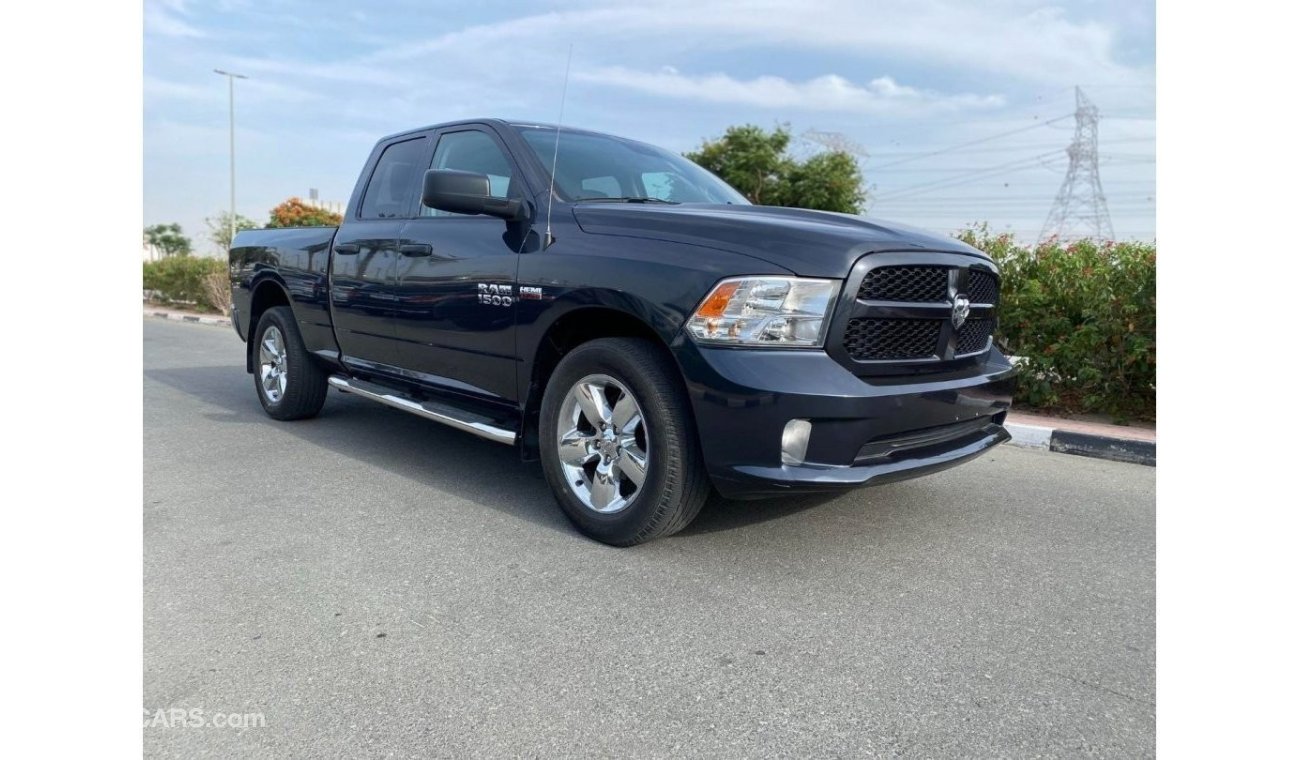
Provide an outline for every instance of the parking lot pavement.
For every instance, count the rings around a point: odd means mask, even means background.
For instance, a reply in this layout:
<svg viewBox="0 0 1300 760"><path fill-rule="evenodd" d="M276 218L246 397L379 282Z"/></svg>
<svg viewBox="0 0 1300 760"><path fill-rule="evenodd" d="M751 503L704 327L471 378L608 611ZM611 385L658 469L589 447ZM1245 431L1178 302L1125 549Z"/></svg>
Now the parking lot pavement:
<svg viewBox="0 0 1300 760"><path fill-rule="evenodd" d="M829 497L711 504L684 534L623 551L591 542L572 530L554 505L537 466L519 463L517 452L360 399L333 394L317 420L278 424L263 415L242 364L243 346L228 327L144 321L144 708L263 716L249 728L158 726L143 728L147 756L446 756L1146 756L1155 754L1155 468L1007 447L937 476Z"/></svg>

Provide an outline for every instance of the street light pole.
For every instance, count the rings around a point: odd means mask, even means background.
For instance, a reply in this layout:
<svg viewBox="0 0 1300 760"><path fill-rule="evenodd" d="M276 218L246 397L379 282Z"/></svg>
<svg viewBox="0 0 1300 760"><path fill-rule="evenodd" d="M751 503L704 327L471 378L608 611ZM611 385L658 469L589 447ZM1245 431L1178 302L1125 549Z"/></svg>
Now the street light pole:
<svg viewBox="0 0 1300 760"><path fill-rule="evenodd" d="M215 73L227 77L229 86L229 133L230 155L230 185L229 232L230 244L232 245L236 230L236 220L235 203L236 199L235 156L234 87L234 79L247 79L247 76L225 71L218 69L214 69Z"/></svg>

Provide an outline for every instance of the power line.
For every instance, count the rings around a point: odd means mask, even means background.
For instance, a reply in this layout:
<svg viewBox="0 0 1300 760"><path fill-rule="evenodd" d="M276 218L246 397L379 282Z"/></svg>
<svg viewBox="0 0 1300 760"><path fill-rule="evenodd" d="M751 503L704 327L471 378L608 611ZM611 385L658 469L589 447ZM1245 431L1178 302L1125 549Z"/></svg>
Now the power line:
<svg viewBox="0 0 1300 760"><path fill-rule="evenodd" d="M984 153L1009 153L1038 148L1051 148L1059 146L1059 142L1020 143L1014 146L996 147L988 147L964 151L965 154ZM875 152L870 155L874 157L909 156L931 155L931 149L923 149L915 151L897 151ZM1156 137L1131 137L1127 138L1107 139L1106 144L1111 145L1127 143L1148 142L1156 142ZM879 170L881 166L874 169Z"/></svg>
<svg viewBox="0 0 1300 760"><path fill-rule="evenodd" d="M954 145L918 155L910 158L906 158L873 167L877 171L897 165L945 153L988 142L1035 129L1055 123L1065 119L1071 118L1074 114L1067 114L1041 122L1009 131Z"/></svg>
<svg viewBox="0 0 1300 760"><path fill-rule="evenodd" d="M1058 152L1051 152L1024 159L1013 161L979 170L966 175L935 180L906 187L894 192L876 196L878 202L912 196L950 187L966 184L995 176L1036 168L1044 168L1041 162L1045 159L1061 157Z"/></svg>
<svg viewBox="0 0 1300 760"><path fill-rule="evenodd" d="M917 167L903 168L895 170L898 175L925 174L949 174L979 171L989 167L985 166L947 166L943 167ZM1145 156L1138 154L1109 154L1102 154L1099 158L1102 162L1128 165L1133 164L1153 164L1157 161L1154 156ZM1025 156L1026 160L1031 157Z"/></svg>
<svg viewBox="0 0 1300 760"><path fill-rule="evenodd" d="M1060 181L1052 177L1026 177L1014 180L1014 184L997 179L998 175L994 174L989 177L998 187L990 186L994 192L1001 192L1005 189L1027 192L1036 192L1041 189L1047 191L1044 196L1045 201L1051 201L1054 189L1059 189ZM1145 188L1149 188L1154 195L1156 186L1151 180L1133 179L1108 181L1107 186L1119 186L1122 192L1145 192ZM928 190L926 193L906 193L910 197L933 197ZM885 198L902 198L903 192L899 191L887 193ZM973 197L967 194L957 196L939 196L942 197ZM977 181L985 177L969 177L973 181ZM968 184L963 178L962 185ZM944 188L933 188L938 191ZM931 182L939 182L942 180L935 180Z"/></svg>
<svg viewBox="0 0 1300 760"><path fill-rule="evenodd" d="M837 132L832 132L810 128L800 135L801 139L834 151L855 154L865 158L869 155L866 148L845 135Z"/></svg>
<svg viewBox="0 0 1300 760"><path fill-rule="evenodd" d="M992 178L1034 169L1044 168L1037 158L1002 165L996 169L962 177L939 180L912 186L904 191L900 191L877 198L877 200L893 200L909 198L940 190L967 185Z"/></svg>
<svg viewBox="0 0 1300 760"><path fill-rule="evenodd" d="M945 197L914 197L881 202L896 205L973 205L1017 203L1026 202L1044 205L1050 201L1042 195L1014 195L1012 196L977 197L966 196L962 197L949 196ZM1155 194L1139 192L1130 192L1125 194L1108 195L1108 201L1130 201L1155 200Z"/></svg>

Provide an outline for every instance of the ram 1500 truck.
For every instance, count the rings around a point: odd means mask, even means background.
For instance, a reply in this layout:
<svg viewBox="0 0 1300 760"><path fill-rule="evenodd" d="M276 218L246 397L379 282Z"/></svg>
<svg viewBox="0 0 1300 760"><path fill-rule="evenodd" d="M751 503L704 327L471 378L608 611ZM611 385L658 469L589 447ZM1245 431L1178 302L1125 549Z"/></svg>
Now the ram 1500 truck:
<svg viewBox="0 0 1300 760"><path fill-rule="evenodd" d="M416 129L379 140L361 173L340 226L244 231L235 236L230 254L234 328L247 343L246 362L264 411L278 421L312 417L320 411L331 386L521 450L524 460L538 460L559 505L580 532L611 545L631 545L680 530L695 517L712 488L733 499L881 484L938 471L978 456L1003 441L1015 372L993 342L1000 273L988 256L956 240L853 215L753 205L719 178L680 156L643 143L576 129L482 118Z"/></svg>

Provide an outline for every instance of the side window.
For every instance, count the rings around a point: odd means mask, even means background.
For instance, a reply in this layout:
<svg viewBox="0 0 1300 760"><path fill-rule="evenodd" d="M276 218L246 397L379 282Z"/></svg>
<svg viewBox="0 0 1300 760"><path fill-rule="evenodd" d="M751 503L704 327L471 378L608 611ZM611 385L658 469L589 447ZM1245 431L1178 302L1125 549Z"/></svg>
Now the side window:
<svg viewBox="0 0 1300 760"><path fill-rule="evenodd" d="M491 137L482 131L472 130L444 134L440 137L434 154L431 168L472 172L488 175L491 195L501 198L521 196L521 188L512 180L513 170L510 161ZM420 216L461 216L455 213L433 209L421 204Z"/></svg>
<svg viewBox="0 0 1300 760"><path fill-rule="evenodd" d="M389 145L382 153L367 186L361 207L361 218L366 219L388 219L405 217L409 201L417 183L420 163L426 139L422 137Z"/></svg>

